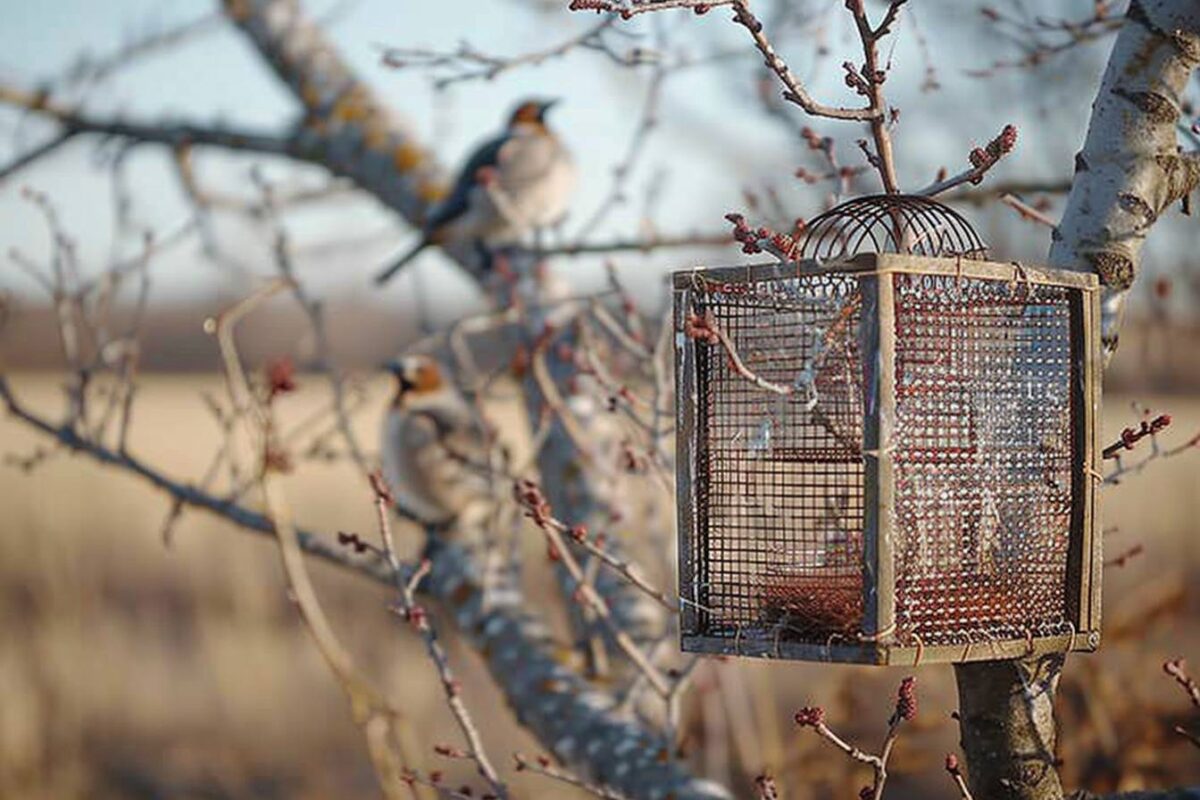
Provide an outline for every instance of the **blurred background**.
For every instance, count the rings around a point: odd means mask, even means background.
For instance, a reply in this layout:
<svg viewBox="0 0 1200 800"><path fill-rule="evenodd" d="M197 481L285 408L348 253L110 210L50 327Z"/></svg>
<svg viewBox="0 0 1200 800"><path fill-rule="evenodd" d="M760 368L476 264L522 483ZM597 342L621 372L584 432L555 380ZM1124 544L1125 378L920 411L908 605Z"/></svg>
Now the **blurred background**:
<svg viewBox="0 0 1200 800"><path fill-rule="evenodd" d="M340 689L306 635L284 590L275 545L198 511L175 519L168 501L136 480L73 456L9 417L0 420L0 795L17 798L377 796L378 789ZM325 307L330 360L354 379L353 423L373 443L389 390L371 367L431 331L486 308L488 298L451 262L433 249L384 290L369 279L415 232L376 200L314 167L265 156L197 149L191 168L206 188L238 202L203 204L187 192L165 147L122 148L114 139L78 137L47 157L0 179L0 244L11 256L0 270L0 366L25 404L54 415L67 406L56 308L19 261L52 262L56 246L26 188L49 197L86 278L130 253L130 231L197 228L156 258L144 321L131 450L184 483L201 479L221 432L203 396L222 392L217 351L202 322L273 274L274 223L289 233L297 275ZM833 136L844 164L861 164L853 128L776 109L763 99L761 62L726 14L654 13L604 32L603 44L462 81L458 61L428 57L469 48L505 58L553 47L598 24L592 14L566 13L566 0L313 0L305 3L350 63L447 166L457 164L526 95L562 97L553 123L575 153L582 180L560 238L567 241L722 234L724 213L744 209L777 221L810 216L829 204L829 186L796 179L797 167L823 168L799 130ZM1106 533L1105 644L1098 654L1070 657L1060 699L1064 782L1100 791L1200 781L1198 752L1171 728L1194 719L1184 698L1159 669L1166 658L1200 659L1200 450L1184 450L1126 476L1101 495ZM1020 128L1019 146L987 177L1057 219L1112 38L1099 34L1032 67L1011 67L1031 46L972 3L931 0L912 4L887 55L889 100L903 110L895 134L901 183L911 189L966 166L967 153L1011 122ZM38 90L103 115L280 130L296 121L296 104L241 34L204 0L26 3L5 0L0 35L0 85ZM801 705L824 704L836 728L866 746L881 739L899 671L713 659L701 668L685 712L685 749L702 773L738 787L769 766L796 797L852 797L867 776L819 742L792 729L791 714ZM1200 226L1174 210L1155 225L1105 390L1105 442L1152 411L1173 416L1162 448L1180 447L1200 432ZM328 567L314 565L322 600L357 661L400 706L427 750L425 767L468 779L470 769L435 757L430 745L456 736L418 641L387 612L385 591ZM781 51L818 97L852 102L838 66L857 47L840 2L761 3ZM918 668L922 714L897 751L892 797L956 797L939 764L958 739L951 668ZM613 269L649 315L658 311L670 269L744 261L737 248L688 246L553 259L549 266L580 293L601 286ZM372 495L353 469L313 452L286 481L298 520L321 531L373 529ZM990 245L994 260L1044 258L1049 233L980 192L953 199ZM539 749L516 725L475 654L451 640L451 654L494 753ZM251 365L284 355L311 364L317 345L300 310L273 302L249 320L242 352ZM27 111L0 106L0 164L53 137L53 127ZM270 224L248 210L262 181L317 196ZM281 414L295 422L329 404L327 383L303 373ZM566 797L559 786L518 774L512 784L524 797ZM495 409L519 449L528 437L516 406ZM1096 4L1063 1L1053 13L1086 20ZM1043 9L1013 1L1002 12L1032 21ZM136 45L182 26L188 34L140 51ZM118 317L141 302L133 291L112 298ZM117 69L98 69L108 55L133 48ZM661 553L651 569L662 585L672 582ZM854 193L876 190L870 174L854 180ZM405 531L406 554L420 548L415 531ZM534 589L548 581L531 556ZM614 53L647 63L622 65Z"/></svg>

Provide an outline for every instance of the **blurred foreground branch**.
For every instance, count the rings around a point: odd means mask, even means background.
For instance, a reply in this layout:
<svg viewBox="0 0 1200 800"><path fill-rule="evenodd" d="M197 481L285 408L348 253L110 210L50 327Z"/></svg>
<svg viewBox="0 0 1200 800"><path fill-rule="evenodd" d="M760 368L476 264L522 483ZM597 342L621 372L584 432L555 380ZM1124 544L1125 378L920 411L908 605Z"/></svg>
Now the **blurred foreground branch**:
<svg viewBox="0 0 1200 800"><path fill-rule="evenodd" d="M485 603L484 567L473 552L459 544L432 537L426 555L430 561L430 575L418 588L443 603L458 632L484 657L493 678L519 719L550 752L593 779L632 798L656 799L671 795L679 800L715 800L731 797L723 787L694 777L674 758L668 741L617 707L612 695L590 688L577 673L560 663L557 643L543 619L530 608L518 586L495 586L495 576L489 576ZM238 503L222 499L168 477L132 455L119 453L83 437L69 427L57 425L22 405L6 379L0 375L0 398L15 417L74 451L140 477L180 504L213 512L244 529L274 536L271 518ZM389 585L394 585L393 569L375 553L360 558L318 534L296 527L295 539L304 552Z"/></svg>

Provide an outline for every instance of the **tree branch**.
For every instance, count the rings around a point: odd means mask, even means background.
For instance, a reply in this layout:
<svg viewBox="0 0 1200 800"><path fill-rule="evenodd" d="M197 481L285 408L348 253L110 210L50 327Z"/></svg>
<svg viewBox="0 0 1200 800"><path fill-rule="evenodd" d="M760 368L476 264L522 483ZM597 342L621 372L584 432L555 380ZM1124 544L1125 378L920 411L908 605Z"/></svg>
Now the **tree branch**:
<svg viewBox="0 0 1200 800"><path fill-rule="evenodd" d="M563 665L553 635L540 616L531 611L517 585L498 586L491 575L484 601L483 567L476 554L462 546L432 538L428 549L431 573L420 589L443 603L461 635L486 659L489 670L522 724L528 728L546 748L593 779L635 800L653 800L672 795L678 800L729 800L730 794L717 784L691 776L673 757L667 740L615 708L612 696L590 688L577 673ZM133 456L116 452L82 437L70 427L58 426L22 406L4 377L0 375L0 397L12 415L73 450L137 476L169 495L176 503L212 512L247 530L273 536L273 528L267 516L171 479ZM297 528L296 540L306 553L360 573L389 586L394 585L393 569L376 553L361 559L312 532Z"/></svg>

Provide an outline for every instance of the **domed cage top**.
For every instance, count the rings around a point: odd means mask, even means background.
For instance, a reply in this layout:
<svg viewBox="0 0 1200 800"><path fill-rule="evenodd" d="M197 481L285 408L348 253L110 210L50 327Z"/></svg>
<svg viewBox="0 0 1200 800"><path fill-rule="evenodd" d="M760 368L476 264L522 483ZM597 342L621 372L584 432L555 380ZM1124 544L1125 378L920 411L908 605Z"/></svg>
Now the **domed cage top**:
<svg viewBox="0 0 1200 800"><path fill-rule="evenodd" d="M678 519L681 642L684 650L797 659L900 664L1009 658L1035 652L1095 649L1099 642L1101 564L1093 479L1099 466L1099 289L1094 275L982 260L986 248L960 216L924 198L862 199L814 219L801 262L686 270L675 274ZM862 252L878 244L906 252Z"/></svg>
<svg viewBox="0 0 1200 800"><path fill-rule="evenodd" d="M891 194L868 196L852 199L814 218L807 224L800 253L802 259L842 259L861 253L892 253L986 260L988 249L968 221L952 209L924 196Z"/></svg>

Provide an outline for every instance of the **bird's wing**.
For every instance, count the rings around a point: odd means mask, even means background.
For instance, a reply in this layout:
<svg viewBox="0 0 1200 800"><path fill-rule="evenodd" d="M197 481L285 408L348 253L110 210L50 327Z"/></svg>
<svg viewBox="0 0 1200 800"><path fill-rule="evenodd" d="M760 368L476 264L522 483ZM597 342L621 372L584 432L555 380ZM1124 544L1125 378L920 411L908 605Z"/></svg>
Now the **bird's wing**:
<svg viewBox="0 0 1200 800"><path fill-rule="evenodd" d="M418 461L426 477L430 492L442 506L450 510L456 515L463 513L469 506L490 499L490 488L486 473L486 459L483 453L483 441L475 428L456 428L448 430L444 429L437 430L437 439L434 445L421 450ZM436 428L434 421L426 416L426 424Z"/></svg>
<svg viewBox="0 0 1200 800"><path fill-rule="evenodd" d="M406 413L391 413L385 422L381 446L381 454L384 476L402 506L424 521L433 523L446 521L453 515L438 502L437 498L429 492L419 461L419 455L424 449L436 445L437 432L435 426L428 422L423 423Z"/></svg>
<svg viewBox="0 0 1200 800"><path fill-rule="evenodd" d="M431 413L411 412L404 416L388 447L392 454L392 471L396 474L395 487L404 499L412 499L416 511L430 521L445 521L456 517L473 504L486 500L490 496L481 453L482 440L468 430L446 429Z"/></svg>
<svg viewBox="0 0 1200 800"><path fill-rule="evenodd" d="M498 165L504 145L512 139L507 133L482 144L475 150L461 169L449 194L431 213L425 224L425 230L427 234L431 233L455 220L468 210L471 191L477 184L477 173L481 168Z"/></svg>

